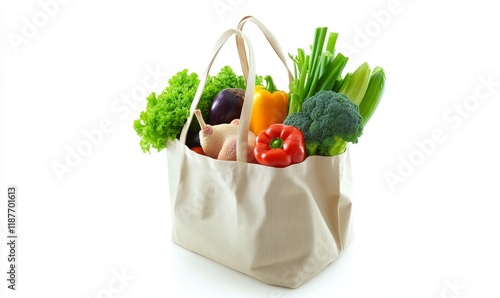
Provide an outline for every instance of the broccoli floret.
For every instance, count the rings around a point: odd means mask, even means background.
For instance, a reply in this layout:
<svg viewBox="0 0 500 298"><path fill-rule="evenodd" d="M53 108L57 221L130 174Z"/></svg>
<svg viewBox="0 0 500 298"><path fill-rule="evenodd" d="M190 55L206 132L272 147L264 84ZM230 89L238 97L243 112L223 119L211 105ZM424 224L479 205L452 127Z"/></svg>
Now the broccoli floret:
<svg viewBox="0 0 500 298"><path fill-rule="evenodd" d="M341 154L346 150L348 142L357 143L363 131L362 119L357 105L344 95L333 91L320 91L304 101L301 112L291 114L285 119L284 124L294 126L298 128L303 132L308 155L317 155L332 156Z"/></svg>

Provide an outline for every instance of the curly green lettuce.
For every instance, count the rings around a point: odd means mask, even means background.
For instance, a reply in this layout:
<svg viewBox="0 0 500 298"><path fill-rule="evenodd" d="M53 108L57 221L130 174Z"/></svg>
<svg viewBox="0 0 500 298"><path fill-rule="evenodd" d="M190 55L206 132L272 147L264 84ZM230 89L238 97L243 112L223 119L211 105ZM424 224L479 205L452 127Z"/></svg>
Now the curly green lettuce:
<svg viewBox="0 0 500 298"><path fill-rule="evenodd" d="M160 151L166 147L168 140L172 140L179 137L181 131L189 115L189 109L193 100L200 81L197 74L193 72L189 73L187 69L184 69L168 80L168 85L164 91L158 95L153 92L147 98L147 103L146 110L141 112L139 119L135 120L133 124L134 129L141 138L140 143L143 152L150 152L151 148ZM245 81L243 76L237 76L229 66L224 66L216 76L208 76L198 107L202 112L203 117L206 119L213 99L221 90L228 88L238 88L245 89ZM200 130L194 120L190 128L194 131ZM262 77L256 76L256 84L262 84Z"/></svg>

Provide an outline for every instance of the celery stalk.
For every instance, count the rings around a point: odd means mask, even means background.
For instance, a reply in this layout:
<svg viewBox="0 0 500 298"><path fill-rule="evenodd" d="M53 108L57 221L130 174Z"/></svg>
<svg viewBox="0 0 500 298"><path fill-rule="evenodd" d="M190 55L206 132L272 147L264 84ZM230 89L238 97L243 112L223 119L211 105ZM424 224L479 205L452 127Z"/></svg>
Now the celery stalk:
<svg viewBox="0 0 500 298"><path fill-rule="evenodd" d="M371 70L367 62L365 62L358 67L347 80L342 86L338 92L345 95L354 103L359 106L362 100L367 88L370 77Z"/></svg>
<svg viewBox="0 0 500 298"><path fill-rule="evenodd" d="M335 53L335 47L338 36L338 33L332 32L329 35L328 41L327 42L326 51L331 53L332 54L332 58Z"/></svg>
<svg viewBox="0 0 500 298"><path fill-rule="evenodd" d="M332 89L332 91L337 92L337 94L342 87L349 79L352 74L353 73L348 72L344 77L345 78L341 78L337 79Z"/></svg>
<svg viewBox="0 0 500 298"><path fill-rule="evenodd" d="M332 90L333 87L336 81L339 77L347 62L348 58L339 53L332 62L328 64L322 76L319 80L317 91L326 90Z"/></svg>
<svg viewBox="0 0 500 298"><path fill-rule="evenodd" d="M385 73L382 67L378 66L374 68L374 69L370 77L369 83L364 96L359 106L359 110L361 115L363 119L363 126L365 126L370 119L377 107L383 95L385 87Z"/></svg>
<svg viewBox="0 0 500 298"><path fill-rule="evenodd" d="M289 115L301 110L304 100L319 91L331 89L342 71L348 59L341 55L335 56L335 47L338 34L333 32L328 34L328 39L326 40L328 29L327 27L317 27L315 33L313 43L311 46L311 53L308 55L305 54L303 49L298 49L297 57L289 55L294 64L294 71L295 75L294 80L290 85L290 94Z"/></svg>
<svg viewBox="0 0 500 298"><path fill-rule="evenodd" d="M325 41L327 31L327 27L316 28L316 32L313 46L312 47L312 54L309 63L309 69L310 71L305 88L306 92L304 99L309 97L316 93L315 88L316 88L317 80L320 75L320 67L323 49Z"/></svg>

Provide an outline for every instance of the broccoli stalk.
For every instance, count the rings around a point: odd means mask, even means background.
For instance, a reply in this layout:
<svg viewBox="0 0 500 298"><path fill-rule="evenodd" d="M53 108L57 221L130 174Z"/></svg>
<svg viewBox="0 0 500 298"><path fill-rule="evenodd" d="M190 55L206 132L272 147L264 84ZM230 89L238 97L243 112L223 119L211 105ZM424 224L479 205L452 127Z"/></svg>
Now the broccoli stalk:
<svg viewBox="0 0 500 298"><path fill-rule="evenodd" d="M285 119L284 124L294 126L298 128L303 132L306 146L307 155L314 155L333 156L341 154L347 149L348 143L357 143L363 131L362 117L360 115L358 106L351 101L347 96L333 91L321 91L304 101L301 111L290 115Z"/></svg>

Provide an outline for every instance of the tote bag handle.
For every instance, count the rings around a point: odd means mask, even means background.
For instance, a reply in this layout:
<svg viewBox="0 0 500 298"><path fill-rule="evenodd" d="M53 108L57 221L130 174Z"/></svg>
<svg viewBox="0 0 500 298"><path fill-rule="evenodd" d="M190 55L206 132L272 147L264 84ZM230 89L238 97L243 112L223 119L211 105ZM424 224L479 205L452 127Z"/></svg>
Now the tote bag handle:
<svg viewBox="0 0 500 298"><path fill-rule="evenodd" d="M200 78L200 82L196 93L190 108L190 114L181 132L180 139L179 137L181 143L185 144L187 133L191 124L194 114L202 95L210 69L221 48L232 35L236 35L241 41L241 48L245 55L246 59L245 43L248 51L248 61L246 60L245 63L241 62L242 65L248 66L245 74L246 82L245 101L244 99L238 130L236 151L237 161L246 162L247 160L247 149L248 135L250 119L253 103L255 83L255 65L253 49L249 40L240 29L229 29L222 34L216 43L213 57L204 73Z"/></svg>
<svg viewBox="0 0 500 298"><path fill-rule="evenodd" d="M289 83L291 83L294 79L291 71L287 64L286 59L284 55L280 45L277 39L271 31L261 22L256 18L252 16L244 16L240 21L236 28L242 31L244 26L247 22L251 22L255 24L262 32L273 49L284 65L288 73ZM242 38L236 35L236 43L243 73L245 77L247 77L248 69L247 59L245 50L244 46L244 42Z"/></svg>

